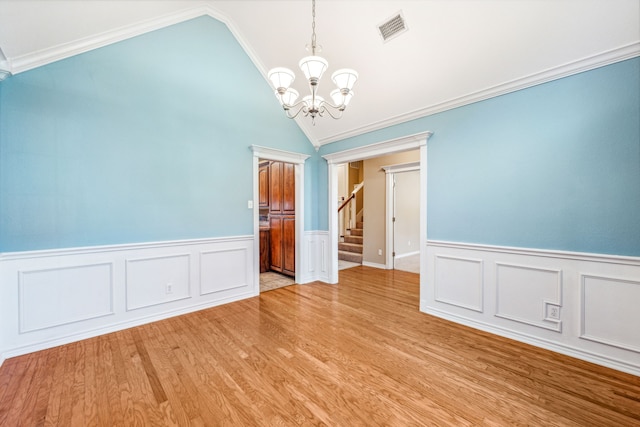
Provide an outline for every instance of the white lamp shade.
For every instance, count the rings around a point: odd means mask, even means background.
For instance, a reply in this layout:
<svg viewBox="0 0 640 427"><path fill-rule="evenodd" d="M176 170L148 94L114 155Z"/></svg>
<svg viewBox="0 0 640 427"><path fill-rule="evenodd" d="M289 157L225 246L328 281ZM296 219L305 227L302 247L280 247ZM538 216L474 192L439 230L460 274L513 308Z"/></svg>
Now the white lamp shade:
<svg viewBox="0 0 640 427"><path fill-rule="evenodd" d="M315 78L320 79L328 66L328 62L324 58L317 56L308 56L301 59L299 66L305 75L307 79Z"/></svg>
<svg viewBox="0 0 640 427"><path fill-rule="evenodd" d="M295 79L295 74L289 69L281 67L271 69L268 73L268 77L275 89L282 88L288 89L291 85Z"/></svg>
<svg viewBox="0 0 640 427"><path fill-rule="evenodd" d="M332 79L333 81L339 89L347 89L351 90L355 83L358 78L358 74L355 70L349 69L339 69L332 74Z"/></svg>
<svg viewBox="0 0 640 427"><path fill-rule="evenodd" d="M353 91L349 91L349 93L345 96L343 96L340 90L341 89L334 89L330 94L331 97L333 101L336 106L341 106L343 103L346 107L348 105L350 101L354 94Z"/></svg>
<svg viewBox="0 0 640 427"><path fill-rule="evenodd" d="M291 88L288 88L282 96L279 95L277 91L275 93L281 104L282 105L283 103L292 106L295 102L299 95L299 94L295 89Z"/></svg>
<svg viewBox="0 0 640 427"><path fill-rule="evenodd" d="M315 99L313 105L314 109L319 109L321 104L321 103L325 102L323 98L319 96L315 96ZM309 110L312 108L312 95L308 95L303 98L303 100Z"/></svg>

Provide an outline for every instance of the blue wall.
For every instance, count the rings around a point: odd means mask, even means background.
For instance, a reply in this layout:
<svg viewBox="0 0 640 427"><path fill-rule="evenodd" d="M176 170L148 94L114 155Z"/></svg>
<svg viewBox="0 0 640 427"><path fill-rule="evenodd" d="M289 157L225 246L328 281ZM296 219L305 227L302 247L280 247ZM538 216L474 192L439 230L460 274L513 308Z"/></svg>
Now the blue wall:
<svg viewBox="0 0 640 427"><path fill-rule="evenodd" d="M429 130L435 132L428 144L428 238L436 240L635 256L640 256L640 59L635 58L580 74L327 145L320 149L321 155ZM317 221L326 225L326 217ZM327 209L319 207L320 215ZM327 200L324 194L318 200Z"/></svg>
<svg viewBox="0 0 640 427"><path fill-rule="evenodd" d="M247 209L247 201L253 197L251 144L318 155L294 122L284 117L268 84L224 25L208 16L195 19L13 76L0 84L0 252L253 234L252 210ZM312 166L306 185L310 188L318 169ZM307 200L307 229L315 221Z"/></svg>

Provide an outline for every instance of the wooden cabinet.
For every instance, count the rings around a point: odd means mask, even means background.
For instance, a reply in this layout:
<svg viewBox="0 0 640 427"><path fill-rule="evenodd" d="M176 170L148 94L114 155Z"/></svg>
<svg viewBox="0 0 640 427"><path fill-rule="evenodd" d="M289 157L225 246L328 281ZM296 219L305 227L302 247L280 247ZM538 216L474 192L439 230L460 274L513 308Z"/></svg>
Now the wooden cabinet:
<svg viewBox="0 0 640 427"><path fill-rule="evenodd" d="M272 162L269 166L269 208L270 230L270 269L288 275L295 276L295 165L290 163Z"/></svg>
<svg viewBox="0 0 640 427"><path fill-rule="evenodd" d="M269 161L265 162L261 162L259 165L259 171L258 175L259 181L259 208L268 208L270 203L269 198L270 191L269 180Z"/></svg>
<svg viewBox="0 0 640 427"><path fill-rule="evenodd" d="M260 229L260 273L269 272L271 263L270 258L270 229Z"/></svg>
<svg viewBox="0 0 640 427"><path fill-rule="evenodd" d="M290 163L272 162L269 166L269 172L268 176L269 182L269 205L270 213L275 214L282 214L295 215L295 165Z"/></svg>
<svg viewBox="0 0 640 427"><path fill-rule="evenodd" d="M295 276L295 216L291 215L272 215L270 219L270 270L293 276Z"/></svg>

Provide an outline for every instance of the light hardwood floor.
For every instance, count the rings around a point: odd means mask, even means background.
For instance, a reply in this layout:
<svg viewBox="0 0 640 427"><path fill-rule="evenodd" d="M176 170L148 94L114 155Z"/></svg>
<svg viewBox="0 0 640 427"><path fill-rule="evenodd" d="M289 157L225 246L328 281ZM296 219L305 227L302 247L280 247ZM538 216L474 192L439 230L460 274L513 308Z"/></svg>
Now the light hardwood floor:
<svg viewBox="0 0 640 427"><path fill-rule="evenodd" d="M249 299L7 360L0 369L0 426L192 425L197 426L276 426L280 425L387 426L640 426L640 378L454 324L419 312L418 307L418 274L358 267L341 271L339 285L316 284L287 286Z"/></svg>

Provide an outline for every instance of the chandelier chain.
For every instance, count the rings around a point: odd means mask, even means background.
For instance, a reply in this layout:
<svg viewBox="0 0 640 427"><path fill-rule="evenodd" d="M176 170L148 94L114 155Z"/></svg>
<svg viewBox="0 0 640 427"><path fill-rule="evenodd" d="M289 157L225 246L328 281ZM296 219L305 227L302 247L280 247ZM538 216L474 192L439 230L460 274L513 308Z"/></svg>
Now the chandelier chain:
<svg viewBox="0 0 640 427"><path fill-rule="evenodd" d="M316 46L316 42L315 21L315 0L312 0L312 39L311 41L312 55L315 55Z"/></svg>

